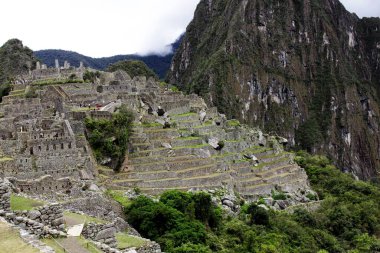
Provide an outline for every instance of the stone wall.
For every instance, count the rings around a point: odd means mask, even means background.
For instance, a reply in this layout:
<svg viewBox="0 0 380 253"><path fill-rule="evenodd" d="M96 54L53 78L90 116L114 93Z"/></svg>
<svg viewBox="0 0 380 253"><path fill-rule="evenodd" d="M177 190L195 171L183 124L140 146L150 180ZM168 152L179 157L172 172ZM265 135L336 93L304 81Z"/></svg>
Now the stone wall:
<svg viewBox="0 0 380 253"><path fill-rule="evenodd" d="M82 232L82 235L86 238L99 242L104 243L110 246L115 248L117 245L115 235L117 231L113 223L105 224L103 224L87 223Z"/></svg>
<svg viewBox="0 0 380 253"><path fill-rule="evenodd" d="M160 253L161 251L160 245L155 242L145 239L147 243L138 248L131 248L123 250L116 250L117 244L115 234L118 232L126 232L132 236L139 237L139 239L143 239L136 230L132 228L129 224L122 219L117 217L112 223L106 224L100 224L90 223L86 224L81 234L86 238L94 241L97 246L102 250L107 253L142 253Z"/></svg>
<svg viewBox="0 0 380 253"><path fill-rule="evenodd" d="M11 211L10 206L10 202L11 188L9 184L4 180L0 179L0 216L5 218L9 222L20 227L21 228L27 230L33 234L39 237L43 237L54 236L52 237L67 236L63 231L65 230L62 207L58 204L54 204L47 206L42 207L36 210L26 211Z"/></svg>
<svg viewBox="0 0 380 253"><path fill-rule="evenodd" d="M10 203L11 189L7 183L5 183L0 177L0 210L2 210L5 212L11 211L10 210Z"/></svg>

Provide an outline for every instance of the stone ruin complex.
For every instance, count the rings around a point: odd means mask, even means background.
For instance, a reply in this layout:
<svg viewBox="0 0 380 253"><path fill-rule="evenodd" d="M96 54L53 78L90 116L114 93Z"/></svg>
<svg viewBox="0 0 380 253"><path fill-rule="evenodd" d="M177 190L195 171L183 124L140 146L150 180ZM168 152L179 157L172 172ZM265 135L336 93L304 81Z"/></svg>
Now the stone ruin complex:
<svg viewBox="0 0 380 253"><path fill-rule="evenodd" d="M311 191L305 171L293 162L293 154L283 150L287 140L277 136L269 136L259 130L242 125L236 120L229 120L214 108L209 108L201 97L173 91L165 84L143 77L130 78L126 72L102 73L95 83L79 82L85 71L93 71L83 67L73 68L66 62L62 68L56 60L56 68L49 68L38 63L37 69L18 79L9 95L3 98L0 104L0 216L4 216L7 221L27 229L40 236L63 236L62 209L81 211L96 217L116 219L106 225L87 224L83 233L105 252L123 252L115 249L115 232L119 231L117 219L120 207L114 208L113 203L103 196L98 186L130 192L139 189L144 193L155 195L171 189L221 191L226 195L218 200L226 211L236 212L238 200L236 196L240 196L247 200L256 200L263 195L268 205L276 209L284 209L295 204L309 202L308 195ZM97 164L86 138L84 119L88 117L109 120L121 105L125 105L134 112L135 118L128 151L121 169L118 173ZM12 185L14 191L33 196L54 199L66 196L62 206L53 205L44 207L36 212L11 212L9 203L10 189L1 179L3 178ZM145 253L161 252L159 244L147 240L147 245L135 250ZM277 201L270 198L274 191L286 192L290 199ZM27 95L30 90L35 92L34 96Z"/></svg>
<svg viewBox="0 0 380 253"><path fill-rule="evenodd" d="M98 171L104 174L102 184L108 188L127 190L133 188L138 188L147 193L155 194L171 189L189 190L218 189L229 189L248 199L255 199L262 195L271 195L273 190L288 192L299 202L307 201L305 195L310 189L305 171L293 162L293 154L284 151L283 146L286 142L284 138L263 134L260 130L242 126L235 120L228 120L214 108L208 108L203 99L195 95L185 95L180 92L175 92L154 80L143 77L130 78L125 72L104 73L96 83L74 83L43 85L38 86L37 98L27 98L22 95L29 86L40 80L63 79L73 74L80 77L84 70L83 65L79 68L71 68L67 62L63 68L45 69L41 68L30 72L23 84L16 84L10 95L4 98L0 106L0 177L14 177L16 184L22 192L31 193L42 192L47 193L59 191L69 193L75 181L94 179L97 175L96 163L86 140L83 119L89 117L109 119L114 111L122 104L127 105L136 115L129 150L120 174L102 170Z"/></svg>

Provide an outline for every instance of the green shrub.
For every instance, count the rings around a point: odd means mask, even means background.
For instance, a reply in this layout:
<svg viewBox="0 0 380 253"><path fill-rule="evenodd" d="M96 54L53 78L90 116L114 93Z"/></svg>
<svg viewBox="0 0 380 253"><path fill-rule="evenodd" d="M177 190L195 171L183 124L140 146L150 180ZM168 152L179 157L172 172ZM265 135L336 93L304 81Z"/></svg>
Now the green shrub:
<svg viewBox="0 0 380 253"><path fill-rule="evenodd" d="M94 152L95 157L99 162L107 157L111 158L113 163L111 165L113 169L117 170L122 164L124 160L124 157L128 147L128 141L132 130L133 114L124 106L119 109L119 111L113 115L111 120L86 118L85 123L87 131L86 132L86 136Z"/></svg>

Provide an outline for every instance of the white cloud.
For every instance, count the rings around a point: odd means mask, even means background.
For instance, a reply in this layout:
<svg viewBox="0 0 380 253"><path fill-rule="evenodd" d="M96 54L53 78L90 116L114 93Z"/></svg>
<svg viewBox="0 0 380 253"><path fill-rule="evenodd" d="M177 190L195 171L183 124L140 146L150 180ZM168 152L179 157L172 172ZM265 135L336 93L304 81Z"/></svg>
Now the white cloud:
<svg viewBox="0 0 380 253"><path fill-rule="evenodd" d="M192 18L196 6L199 0L67 0L63 1L53 0L2 0L1 5L0 25L1 23L0 46L11 38L19 38L33 50L48 49L61 49L70 50L94 57L101 57L122 54L138 53L143 54L152 53L167 53L169 49L165 46L172 43L184 30ZM350 12L355 12L360 16L380 16L380 7L379 0L341 0Z"/></svg>
<svg viewBox="0 0 380 253"><path fill-rule="evenodd" d="M11 38L19 38L29 47L34 50L47 49L62 49L76 51L83 54L95 57L112 56L110 55L136 53L145 54L149 52L164 53L168 51L167 45L173 42L184 30L192 18L196 6L199 0L116 0L68 0L64 1L50 0L6 0L1 3L0 25L1 23L0 44L4 43Z"/></svg>
<svg viewBox="0 0 380 253"><path fill-rule="evenodd" d="M341 1L349 12L354 12L360 17L380 17L380 1L378 0L341 0Z"/></svg>

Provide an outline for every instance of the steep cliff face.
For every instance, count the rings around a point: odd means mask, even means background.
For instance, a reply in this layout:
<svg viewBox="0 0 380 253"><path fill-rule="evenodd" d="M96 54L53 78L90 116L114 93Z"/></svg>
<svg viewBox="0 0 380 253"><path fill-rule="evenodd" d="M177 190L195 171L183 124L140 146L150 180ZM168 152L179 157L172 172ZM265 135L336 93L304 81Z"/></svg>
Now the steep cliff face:
<svg viewBox="0 0 380 253"><path fill-rule="evenodd" d="M342 169L351 171L364 180L377 177L380 169L380 134L379 130L380 72L380 19L376 18L359 19L356 15L348 13L339 0L202 0L197 7L194 19L189 25L183 41L173 60L168 76L170 83L176 84L184 91L197 93L203 96L208 103L215 105L229 117L235 117L251 125L259 126L270 132L274 132L287 137L292 145L296 145L314 152L327 152Z"/></svg>

